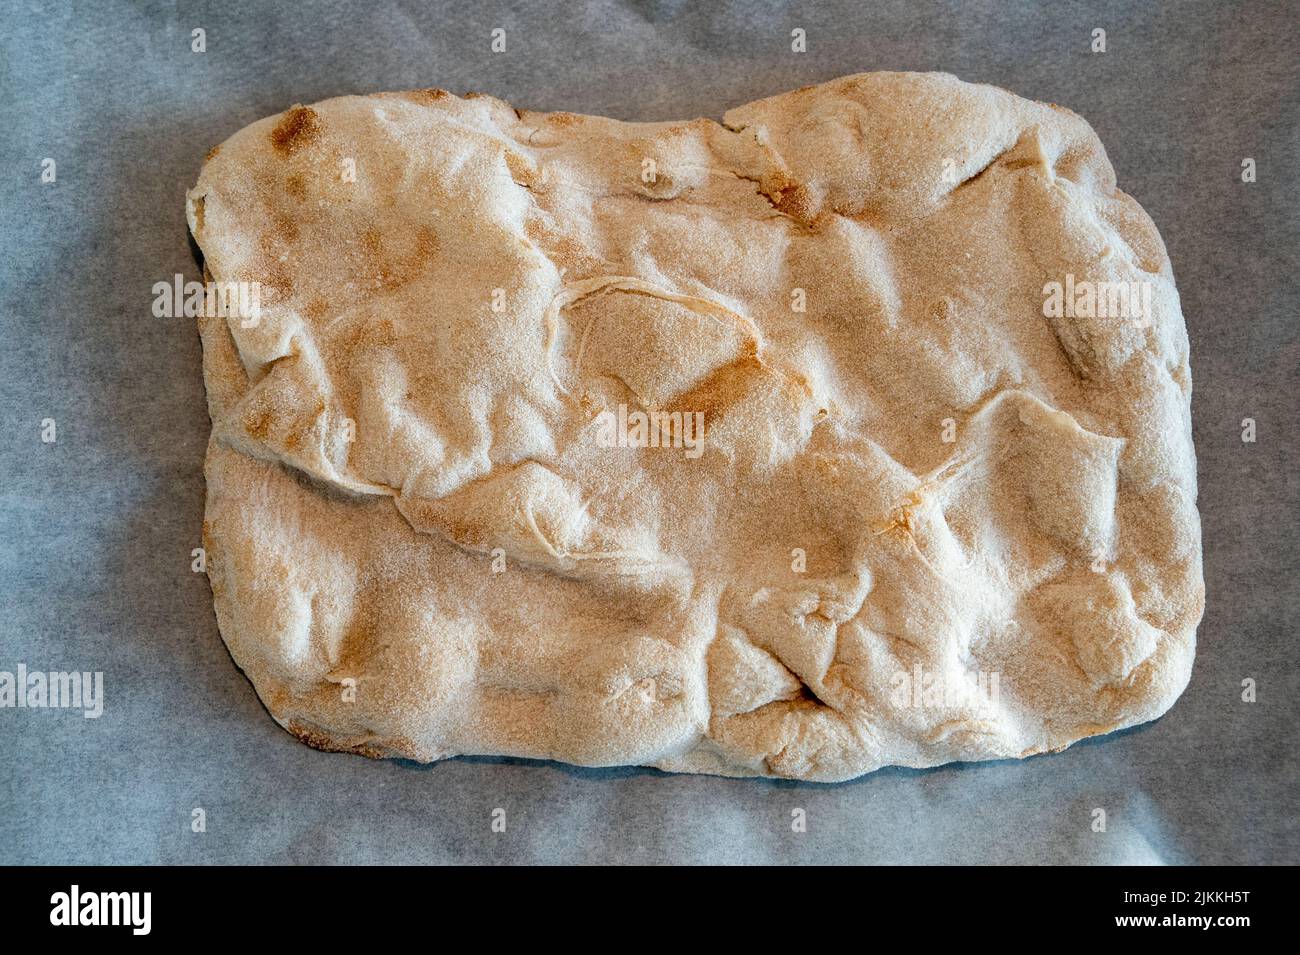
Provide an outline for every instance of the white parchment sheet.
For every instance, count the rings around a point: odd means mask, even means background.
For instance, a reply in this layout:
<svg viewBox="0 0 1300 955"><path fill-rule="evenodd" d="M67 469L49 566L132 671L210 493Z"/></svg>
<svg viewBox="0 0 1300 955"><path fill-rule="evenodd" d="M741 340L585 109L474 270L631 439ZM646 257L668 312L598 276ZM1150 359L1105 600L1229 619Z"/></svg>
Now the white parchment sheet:
<svg viewBox="0 0 1300 955"><path fill-rule="evenodd" d="M1300 365L1297 173L1300 57L1297 3L700 3L372 3L120 2L53 4L7 2L0 36L0 668L103 673L102 716L61 709L0 709L0 863L285 862L966 862L1174 863L1299 862L1297 704ZM1157 723L1031 760L881 772L838 786L671 775L642 769L590 770L513 759L467 758L426 767L311 751L275 725L219 640L206 576L190 572L203 511L202 462L209 429L194 320L151 315L153 283L199 276L187 237L183 200L208 149L254 119L336 94L431 86L490 92L518 106L657 120L713 116L752 99L850 73L884 69L941 70L1071 108L1094 124L1126 190L1148 210L1167 242L1189 327L1208 599L1193 680L1181 701ZM793 29L806 31L807 52L791 52ZM1243 159L1255 159L1256 182L1242 182ZM1106 30L1106 52L1092 52L1093 30ZM1255 420L1256 441L1242 442L1242 419ZM506 809L506 832L491 829L495 808ZM505 29L505 52L490 49L495 28ZM205 52L192 51L193 30L204 30ZM1242 701L1244 680L1254 680L1255 703ZM806 832L792 827L794 809L805 810Z"/></svg>

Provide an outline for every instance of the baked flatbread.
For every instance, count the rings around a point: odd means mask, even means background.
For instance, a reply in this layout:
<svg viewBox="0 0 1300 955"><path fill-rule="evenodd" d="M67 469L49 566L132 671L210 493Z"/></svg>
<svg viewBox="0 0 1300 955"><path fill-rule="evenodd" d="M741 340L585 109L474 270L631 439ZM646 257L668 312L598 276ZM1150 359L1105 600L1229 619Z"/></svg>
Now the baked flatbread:
<svg viewBox="0 0 1300 955"><path fill-rule="evenodd" d="M1187 685L1203 598L1186 333L1167 253L1149 217L1123 192L1091 127L1070 111L936 73L856 75L737 107L722 122L626 123L600 117L520 111L492 97L430 90L333 99L253 123L212 152L188 198L188 218L213 283L251 283L260 307L200 317L210 414L205 544L220 633L274 718L313 747L430 761L460 754L507 754L589 765L639 764L679 771L840 781L884 766L1028 756L1159 717Z"/></svg>

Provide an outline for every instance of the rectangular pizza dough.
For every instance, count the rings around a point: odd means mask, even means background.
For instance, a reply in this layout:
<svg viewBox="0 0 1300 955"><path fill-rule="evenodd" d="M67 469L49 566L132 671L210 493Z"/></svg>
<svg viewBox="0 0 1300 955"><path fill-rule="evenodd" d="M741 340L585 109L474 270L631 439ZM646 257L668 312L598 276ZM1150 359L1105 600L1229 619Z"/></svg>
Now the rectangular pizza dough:
<svg viewBox="0 0 1300 955"><path fill-rule="evenodd" d="M200 326L212 430L207 458L206 557L221 634L275 720L313 747L430 761L462 754L506 754L597 766L636 764L677 771L838 781L883 767L1027 756L1159 717L1187 686L1203 599L1187 337L1167 253L1147 214L1123 192L1092 128L1070 111L941 74L861 73L745 105L714 121L643 123L516 109L494 97L427 90L333 99L255 122L212 151L187 202L209 280ZM253 289L252 304L226 308L231 288Z"/></svg>

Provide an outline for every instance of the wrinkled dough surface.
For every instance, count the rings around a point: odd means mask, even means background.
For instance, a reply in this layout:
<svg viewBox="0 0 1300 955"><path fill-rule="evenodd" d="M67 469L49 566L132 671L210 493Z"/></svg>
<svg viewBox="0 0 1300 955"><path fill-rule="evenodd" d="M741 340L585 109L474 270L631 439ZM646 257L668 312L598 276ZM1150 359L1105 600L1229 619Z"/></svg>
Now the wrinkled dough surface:
<svg viewBox="0 0 1300 955"><path fill-rule="evenodd" d="M205 544L221 635L275 718L312 746L429 761L459 754L508 754L594 765L641 764L682 771L839 781L883 766L1025 756L1160 716L1186 686L1203 602L1186 334L1164 245L1140 207L1121 192L1094 132L1073 113L939 74L862 74L751 103L715 122L643 123L517 110L493 98L424 91L333 99L252 124L212 152L187 203L210 280L260 284L260 318L200 317L211 418ZM1144 322L1044 314L1044 286L1071 274L1075 281L1147 282L1152 302ZM609 429L634 427L634 414L663 423L652 446L611 446ZM698 414L698 454L682 443Z"/></svg>

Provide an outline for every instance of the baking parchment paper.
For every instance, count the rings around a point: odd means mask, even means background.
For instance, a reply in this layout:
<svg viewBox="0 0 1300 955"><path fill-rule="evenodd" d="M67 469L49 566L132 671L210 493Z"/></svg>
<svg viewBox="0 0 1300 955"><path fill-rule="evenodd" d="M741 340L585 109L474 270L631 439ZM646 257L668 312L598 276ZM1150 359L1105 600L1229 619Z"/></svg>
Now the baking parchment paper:
<svg viewBox="0 0 1300 955"><path fill-rule="evenodd" d="M0 709L0 863L294 862L1131 863L1297 862L1298 547L1298 204L1300 13L1295 3L612 3L107 3L4 2L0 52L0 669L102 671L105 709L97 720L71 710ZM152 317L153 283L199 276L186 234L184 196L209 148L254 119L332 95L429 86L490 92L518 106L655 120L713 116L748 100L851 73L881 69L940 70L1069 107L1093 123L1125 189L1158 224L1172 259L1193 346L1194 417L1208 592L1194 675L1182 700L1159 722L1030 760L879 772L839 786L681 776L640 769L591 770L506 758L463 758L427 767L312 751L275 726L219 640L206 577L190 571L203 517L202 461L209 430L194 320ZM807 52L791 52L793 29L806 30ZM1257 181L1242 182L1242 159L1255 159ZM41 182L44 158L56 160L56 182ZM1242 442L1242 419L1255 419L1256 442ZM493 28L505 29L506 51L491 51ZM1092 53L1093 30L1106 30L1106 52ZM207 52L192 52L192 30L202 28ZM496 808L506 810L506 832L491 830ZM55 443L41 441L45 419L55 420ZM1254 680L1255 702L1243 702L1243 680Z"/></svg>

